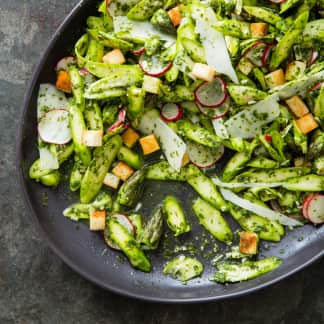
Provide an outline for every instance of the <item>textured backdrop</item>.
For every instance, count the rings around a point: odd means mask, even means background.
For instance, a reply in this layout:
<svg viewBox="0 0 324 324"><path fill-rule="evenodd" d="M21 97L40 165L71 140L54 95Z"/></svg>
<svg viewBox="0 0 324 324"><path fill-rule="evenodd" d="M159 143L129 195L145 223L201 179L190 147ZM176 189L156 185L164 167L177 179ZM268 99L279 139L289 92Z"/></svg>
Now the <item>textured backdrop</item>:
<svg viewBox="0 0 324 324"><path fill-rule="evenodd" d="M249 296L223 302L195 305L163 305L149 304L114 295L92 285L71 270L49 250L28 220L27 215L29 211L25 209L15 175L15 140L22 100L25 89L34 67L52 34L77 1L23 0L10 1L0 0L0 146L0 284L0 324L30 324L39 323L50 324L89 323L94 324L101 323L112 324L127 323L141 324L154 323L173 324L224 323L231 324L274 323L315 324L324 323L324 260L320 261L298 274L276 285Z"/></svg>

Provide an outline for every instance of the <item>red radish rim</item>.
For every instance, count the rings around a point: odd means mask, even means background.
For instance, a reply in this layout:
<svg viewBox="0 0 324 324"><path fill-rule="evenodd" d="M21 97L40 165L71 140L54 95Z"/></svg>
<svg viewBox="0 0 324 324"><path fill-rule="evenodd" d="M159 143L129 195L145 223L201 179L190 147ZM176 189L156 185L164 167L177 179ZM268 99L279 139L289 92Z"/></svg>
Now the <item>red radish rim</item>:
<svg viewBox="0 0 324 324"><path fill-rule="evenodd" d="M216 108L222 105L226 100L228 96L227 89L227 85L225 80L224 80L220 77L216 76L213 81L216 79L220 80L220 82L222 85L222 87L224 95L221 101L213 105L207 105L200 100L198 92L200 88L209 83L210 82L205 81L198 85L194 91L195 101L200 105L201 105L206 108Z"/></svg>
<svg viewBox="0 0 324 324"><path fill-rule="evenodd" d="M258 67L262 67L266 64L264 64L264 59L267 53L270 52L269 45L262 41L258 41L250 47L246 52L244 55L245 59L246 58ZM260 46L265 46L260 60L260 63L258 64L254 62L253 63L249 57L250 52Z"/></svg>
<svg viewBox="0 0 324 324"><path fill-rule="evenodd" d="M209 116L203 109L208 109L210 112L210 107L206 107L202 105L198 104L200 103L196 101L196 104L200 112L204 115L208 117L213 120L220 119L224 117L229 111L230 109L230 104L226 102L225 101L224 106L226 103L226 110L224 112L217 115L213 117ZM215 110L216 111L222 107L216 107Z"/></svg>
<svg viewBox="0 0 324 324"><path fill-rule="evenodd" d="M203 169L209 168L216 164L224 155L225 151L225 149L223 145L219 146L222 147L222 151L219 155L219 157L217 157L217 159L210 163L205 165L201 165L198 163L196 163L190 160L192 163L198 167L202 168Z"/></svg>
<svg viewBox="0 0 324 324"><path fill-rule="evenodd" d="M316 194L311 194L307 196L306 197L303 202L302 207L302 211L303 215L305 218L305 219L309 220L308 210L308 206L310 202L313 198L315 195Z"/></svg>
<svg viewBox="0 0 324 324"><path fill-rule="evenodd" d="M86 76L90 74L90 72L85 68L81 68L80 67L79 72L82 76Z"/></svg>
<svg viewBox="0 0 324 324"><path fill-rule="evenodd" d="M57 72L62 70L66 70L64 69L59 69L60 64L62 64L61 62L69 60L74 61L76 64L76 58L73 56L67 56L62 58L56 63L55 67L55 71Z"/></svg>
<svg viewBox="0 0 324 324"><path fill-rule="evenodd" d="M38 122L37 127L37 133L42 140L43 141L47 143L52 144L63 145L68 143L72 140L71 139L67 140L68 141L57 143L59 142L45 140L42 138L41 133L39 129L39 125L41 122L45 117L48 113L55 111L63 111L69 113L66 109L62 108L58 108L56 109L52 109L48 111L42 116Z"/></svg>
<svg viewBox="0 0 324 324"><path fill-rule="evenodd" d="M126 115L126 111L125 109L121 109L119 112L118 118L116 122L111 126L108 128L106 132L108 133L113 131L118 127L122 125L125 121Z"/></svg>
<svg viewBox="0 0 324 324"><path fill-rule="evenodd" d="M132 51L134 55L135 55L139 56L145 52L145 47L141 47L143 48L137 49Z"/></svg>
<svg viewBox="0 0 324 324"><path fill-rule="evenodd" d="M134 238L136 237L136 228L129 218L125 215L121 214L114 214L109 217L121 218L119 217L121 217L125 220L126 220L128 224L129 224ZM119 250L120 252L120 248L117 245L104 235L105 241L107 245L111 248L115 250ZM123 226L124 226L121 222L120 224Z"/></svg>
<svg viewBox="0 0 324 324"><path fill-rule="evenodd" d="M322 82L319 82L312 87L311 88L312 91L316 91L317 90L322 86Z"/></svg>
<svg viewBox="0 0 324 324"><path fill-rule="evenodd" d="M274 4L280 4L286 1L287 0L270 0L268 1Z"/></svg>
<svg viewBox="0 0 324 324"><path fill-rule="evenodd" d="M183 109L181 105L176 103L167 103L165 104L164 104L161 110L160 114L163 120L167 122L174 122L178 120L182 117L183 113ZM177 113L174 117L170 118L163 114L163 109L166 105L170 105L171 104L177 107Z"/></svg>
<svg viewBox="0 0 324 324"><path fill-rule="evenodd" d="M309 212L310 205L313 199L317 198L315 197L320 197L324 198L324 195L322 194L315 193L317 194L312 194L310 199L309 200L307 204L307 214L308 218L307 219L312 223L316 225L319 225L323 223L324 221L324 220L320 222L314 222L312 219L312 217L310 217Z"/></svg>
<svg viewBox="0 0 324 324"><path fill-rule="evenodd" d="M157 77L164 75L166 72L170 70L173 65L173 62L169 62L161 71L153 73L151 72L146 71L141 62L141 58L145 53L145 49L144 52L140 55L139 62L138 64L143 73L145 73L147 75Z"/></svg>
<svg viewBox="0 0 324 324"><path fill-rule="evenodd" d="M198 162L194 161L191 159L189 154L188 153L189 157L189 160L195 165L200 168L205 169L209 168L216 164L223 156L225 152L225 149L223 145L219 146L222 147L222 152L220 152L219 156L212 162L204 164L196 163Z"/></svg>
<svg viewBox="0 0 324 324"><path fill-rule="evenodd" d="M318 51L314 51L314 50L312 46L312 51L309 59L307 63L307 66L311 66L317 59L319 55Z"/></svg>
<svg viewBox="0 0 324 324"><path fill-rule="evenodd" d="M262 67L268 64L268 60L272 49L275 45L276 44L271 44L267 46L264 51L263 54L261 61L262 61Z"/></svg>
<svg viewBox="0 0 324 324"><path fill-rule="evenodd" d="M110 11L109 8L109 7L111 1L110 0L106 0L106 7L108 15L112 18L113 18L113 16Z"/></svg>

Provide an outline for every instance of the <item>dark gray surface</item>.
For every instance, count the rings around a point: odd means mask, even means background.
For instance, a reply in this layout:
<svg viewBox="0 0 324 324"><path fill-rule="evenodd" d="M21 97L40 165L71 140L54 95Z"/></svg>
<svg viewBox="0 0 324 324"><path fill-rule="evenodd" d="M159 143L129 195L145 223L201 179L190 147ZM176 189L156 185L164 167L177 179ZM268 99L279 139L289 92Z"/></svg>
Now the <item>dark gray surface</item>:
<svg viewBox="0 0 324 324"><path fill-rule="evenodd" d="M319 262L287 280L267 289L243 298L216 303L197 305L173 306L148 304L120 297L104 291L87 282L64 265L48 248L28 220L16 180L14 167L15 151L13 144L15 140L19 112L25 88L34 66L45 47L51 35L65 16L77 1L66 2L62 1L0 1L0 122L1 135L0 140L2 152L0 159L0 195L1 199L0 220L0 324L13 323L169 323L276 323L324 323L324 278L323 269L324 261Z"/></svg>

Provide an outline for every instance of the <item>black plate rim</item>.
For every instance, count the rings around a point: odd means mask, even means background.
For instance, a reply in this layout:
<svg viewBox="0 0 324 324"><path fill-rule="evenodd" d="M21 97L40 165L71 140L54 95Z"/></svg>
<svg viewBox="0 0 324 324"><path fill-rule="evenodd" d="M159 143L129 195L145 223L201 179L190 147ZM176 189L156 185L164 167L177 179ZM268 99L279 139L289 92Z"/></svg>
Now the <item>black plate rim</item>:
<svg viewBox="0 0 324 324"><path fill-rule="evenodd" d="M36 226L43 239L53 252L68 266L83 277L94 284L104 289L111 291L120 295L149 302L181 304L199 303L223 300L243 296L260 290L276 283L300 271L313 263L324 255L324 250L314 256L294 269L283 274L273 279L258 285L238 292L226 294L221 296L193 298L188 299L151 297L138 293L133 293L127 290L120 289L116 286L110 284L106 284L97 279L88 272L84 271L72 260L66 256L63 250L58 248L54 241L50 239L38 220L37 215L26 188L23 170L23 156L22 152L23 134L23 127L21 127L25 122L27 110L31 99L32 92L36 84L43 66L47 57L54 46L63 29L78 15L80 9L85 1L81 0L71 11L60 25L51 38L45 50L42 54L35 68L25 94L22 105L23 107L20 112L17 134L16 145L16 167L20 190L22 191L25 205L27 205L31 213L27 213L28 217Z"/></svg>

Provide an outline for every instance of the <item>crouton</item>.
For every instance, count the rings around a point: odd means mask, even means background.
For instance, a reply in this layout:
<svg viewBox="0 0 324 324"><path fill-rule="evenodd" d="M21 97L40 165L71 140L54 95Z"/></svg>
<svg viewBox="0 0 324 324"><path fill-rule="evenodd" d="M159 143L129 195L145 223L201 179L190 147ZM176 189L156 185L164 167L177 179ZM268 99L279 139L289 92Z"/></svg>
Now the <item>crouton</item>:
<svg viewBox="0 0 324 324"><path fill-rule="evenodd" d="M124 162L118 162L116 166L113 168L112 173L123 181L127 181L130 176L134 173L134 170Z"/></svg>
<svg viewBox="0 0 324 324"><path fill-rule="evenodd" d="M266 75L265 78L267 84L270 89L284 84L285 82L285 78L284 73L282 69L278 69Z"/></svg>
<svg viewBox="0 0 324 324"><path fill-rule="evenodd" d="M111 173L107 173L104 179L103 183L107 186L111 188L116 189L118 188L120 182L120 178L115 175Z"/></svg>
<svg viewBox="0 0 324 324"><path fill-rule="evenodd" d="M213 81L213 80L215 76L215 69L205 64L199 63L195 63L192 70L191 74L195 77L202 80L210 82Z"/></svg>
<svg viewBox="0 0 324 324"><path fill-rule="evenodd" d="M154 134L152 134L145 137L140 138L140 140L139 141L143 151L143 154L146 155L150 154L161 149L158 142Z"/></svg>
<svg viewBox="0 0 324 324"><path fill-rule="evenodd" d="M301 98L298 96L294 96L289 99L286 100L286 103L290 109L296 117L302 117L310 112L308 108Z"/></svg>
<svg viewBox="0 0 324 324"><path fill-rule="evenodd" d="M251 23L250 26L251 33L252 37L258 38L262 38L263 37L267 34L268 30L268 24L263 22L259 22L255 23Z"/></svg>
<svg viewBox="0 0 324 324"><path fill-rule="evenodd" d="M299 128L302 133L307 134L317 128L318 128L318 124L315 119L311 113L308 114L296 120L297 127Z"/></svg>
<svg viewBox="0 0 324 324"><path fill-rule="evenodd" d="M244 232L241 232L240 235L240 251L245 254L251 254L249 255L257 254L258 250L258 236L256 233L252 232L246 232L248 231Z"/></svg>
<svg viewBox="0 0 324 324"><path fill-rule="evenodd" d="M122 64L126 62L126 60L123 54L120 49L114 49L103 56L103 59L102 59L104 63L113 64Z"/></svg>
<svg viewBox="0 0 324 324"><path fill-rule="evenodd" d="M161 80L158 78L146 75L145 75L143 79L143 83L142 87L146 92L154 94L159 94L160 92L160 90Z"/></svg>
<svg viewBox="0 0 324 324"><path fill-rule="evenodd" d="M182 20L182 18L181 9L182 5L180 5L173 8L168 11L168 15L171 21L175 27L179 26Z"/></svg>
<svg viewBox="0 0 324 324"><path fill-rule="evenodd" d="M102 146L103 138L103 131L101 130L85 130L82 135L82 140L83 144L89 147L98 147Z"/></svg>
<svg viewBox="0 0 324 324"><path fill-rule="evenodd" d="M105 228L106 218L106 214L105 210L97 211L94 210L90 212L90 230L93 231L97 231L104 230Z"/></svg>
<svg viewBox="0 0 324 324"><path fill-rule="evenodd" d="M134 130L132 128L128 128L122 135L122 139L124 143L127 147L132 148L136 143L140 137L138 133Z"/></svg>
<svg viewBox="0 0 324 324"><path fill-rule="evenodd" d="M56 83L56 88L66 93L71 93L72 91L72 85L70 76L69 72L63 70L58 72Z"/></svg>

